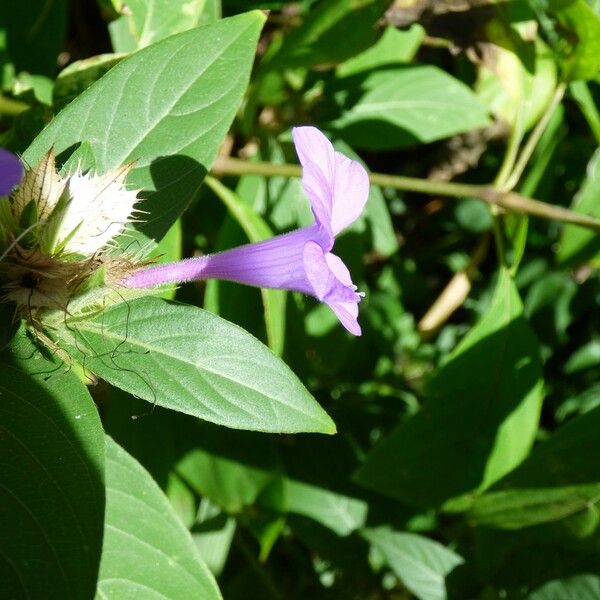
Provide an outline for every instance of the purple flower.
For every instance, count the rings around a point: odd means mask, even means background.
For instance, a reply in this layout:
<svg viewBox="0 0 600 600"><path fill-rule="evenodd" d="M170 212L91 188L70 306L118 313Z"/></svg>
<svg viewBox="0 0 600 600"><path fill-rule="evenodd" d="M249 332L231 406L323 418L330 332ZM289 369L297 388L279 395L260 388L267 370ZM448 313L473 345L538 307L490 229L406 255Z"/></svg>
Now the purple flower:
<svg viewBox="0 0 600 600"><path fill-rule="evenodd" d="M14 187L19 183L23 175L23 169L20 160L15 155L4 149L0 148L0 197L9 194Z"/></svg>
<svg viewBox="0 0 600 600"><path fill-rule="evenodd" d="M361 330L358 321L358 303L363 296L352 283L350 273L340 258L331 252L336 235L356 220L365 206L369 189L368 175L360 164L335 151L328 139L316 127L293 128L293 140L303 169L302 186L310 201L315 220L312 225L260 242L246 245L218 253L153 267L136 272L123 280L124 285L130 287L152 287L161 284L215 278L234 281L260 287L286 289L312 295L329 306L346 329L354 335L361 335Z"/></svg>

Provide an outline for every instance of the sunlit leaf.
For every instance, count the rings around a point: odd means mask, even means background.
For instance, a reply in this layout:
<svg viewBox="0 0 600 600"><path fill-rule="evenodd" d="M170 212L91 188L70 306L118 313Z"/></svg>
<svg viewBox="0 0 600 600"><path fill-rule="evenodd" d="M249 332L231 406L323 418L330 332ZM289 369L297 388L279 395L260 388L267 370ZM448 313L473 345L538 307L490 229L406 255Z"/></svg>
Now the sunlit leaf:
<svg viewBox="0 0 600 600"><path fill-rule="evenodd" d="M144 468L110 438L106 436L106 486L107 492L104 540L97 593L98 600L117 598L150 597L163 598L200 598L208 600L219 600L221 596L216 583L200 556L189 533L177 517L168 500Z"/></svg>

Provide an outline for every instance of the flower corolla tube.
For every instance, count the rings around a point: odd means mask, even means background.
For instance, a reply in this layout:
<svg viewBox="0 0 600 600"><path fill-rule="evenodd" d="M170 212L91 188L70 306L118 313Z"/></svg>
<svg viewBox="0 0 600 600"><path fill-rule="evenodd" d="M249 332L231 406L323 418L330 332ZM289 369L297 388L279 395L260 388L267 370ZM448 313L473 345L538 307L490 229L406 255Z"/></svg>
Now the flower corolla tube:
<svg viewBox="0 0 600 600"><path fill-rule="evenodd" d="M144 288L165 284L217 278L259 287L282 289L301 292L313 296L330 307L347 330L354 335L361 335L358 319L358 303L363 296L352 282L349 271L340 258L331 252L336 236L356 220L363 211L369 192L368 174L361 165L336 151L328 139L314 126L295 127L292 132L294 144L302 166L302 186L310 202L315 221L309 226L276 236L268 240L245 245L221 252L139 270L124 279L122 283L127 287Z"/></svg>

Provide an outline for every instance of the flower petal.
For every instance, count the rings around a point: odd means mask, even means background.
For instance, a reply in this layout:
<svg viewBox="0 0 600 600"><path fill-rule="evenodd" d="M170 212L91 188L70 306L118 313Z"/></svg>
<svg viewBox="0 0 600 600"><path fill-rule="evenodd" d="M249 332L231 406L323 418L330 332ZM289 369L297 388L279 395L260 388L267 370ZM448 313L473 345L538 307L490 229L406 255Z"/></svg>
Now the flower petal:
<svg viewBox="0 0 600 600"><path fill-rule="evenodd" d="M355 335L361 335L361 330L357 320L358 314L358 303L363 295L356 292L356 288L352 283L349 271L338 256L323 251L320 245L312 241L305 244L304 251L304 266L307 279L312 286L316 297L327 304L334 312L344 327L351 333Z"/></svg>
<svg viewBox="0 0 600 600"><path fill-rule="evenodd" d="M331 226L333 203L333 196L330 183L333 179L335 161L333 148L328 140L315 127L299 127L292 130L295 147L303 168L302 173L302 186L310 202L316 222L326 230L330 238L330 246L333 246L333 234Z"/></svg>
<svg viewBox="0 0 600 600"><path fill-rule="evenodd" d="M323 301L331 286L331 282L332 274L325 260L323 251L318 243L310 241L305 244L303 254L303 258L305 274L313 289L317 299Z"/></svg>
<svg viewBox="0 0 600 600"><path fill-rule="evenodd" d="M14 155L10 152L4 149L0 148L0 196L8 194L20 181L23 175L23 168L19 158Z"/></svg>
<svg viewBox="0 0 600 600"><path fill-rule="evenodd" d="M367 201L369 192L369 180L367 172L359 163L348 158L341 153L335 152L335 177L333 183L334 194L331 224L332 231L335 236L355 221L361 214Z"/></svg>
<svg viewBox="0 0 600 600"><path fill-rule="evenodd" d="M362 211L368 197L369 183L368 176L362 165L335 151L330 141L315 127L306 126L294 128L292 133L297 153L303 167L302 186L310 201L313 212L318 223L327 229L330 235L334 236L356 220Z"/></svg>
<svg viewBox="0 0 600 600"><path fill-rule="evenodd" d="M328 251L325 255L325 261L336 278L344 285L356 289L352 282L350 273L347 267L339 257Z"/></svg>
<svg viewBox="0 0 600 600"><path fill-rule="evenodd" d="M352 334L356 336L361 336L362 331L357 319L358 315L358 304L355 302L345 302L333 300L326 302L336 315L343 326Z"/></svg>

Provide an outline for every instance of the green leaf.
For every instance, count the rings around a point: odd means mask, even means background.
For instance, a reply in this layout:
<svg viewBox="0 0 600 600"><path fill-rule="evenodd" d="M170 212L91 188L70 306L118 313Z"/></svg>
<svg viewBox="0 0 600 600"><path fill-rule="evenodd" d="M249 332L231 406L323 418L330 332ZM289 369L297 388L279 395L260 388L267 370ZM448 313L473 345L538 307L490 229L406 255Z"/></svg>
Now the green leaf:
<svg viewBox="0 0 600 600"><path fill-rule="evenodd" d="M366 501L302 481L286 478L283 482L282 490L284 506L287 512L298 514L311 518L332 530L339 536L347 536L365 524L368 511L368 505Z"/></svg>
<svg viewBox="0 0 600 600"><path fill-rule="evenodd" d="M568 359L564 366L564 372L569 374L595 367L600 365L600 339L594 339L589 342L579 347Z"/></svg>
<svg viewBox="0 0 600 600"><path fill-rule="evenodd" d="M242 228L251 242L258 242L273 237L273 233L267 224L258 213L253 210L245 201L214 178L210 177L205 181L220 200L224 203L230 214ZM280 290L261 288L261 294L263 303L268 345L277 356L282 356L285 342L285 319L286 291Z"/></svg>
<svg viewBox="0 0 600 600"><path fill-rule="evenodd" d="M371 229L372 248L385 257L391 256L397 252L399 247L397 236L394 227L383 193L379 187L371 185L369 191L369 195L365 211L364 216Z"/></svg>
<svg viewBox="0 0 600 600"><path fill-rule="evenodd" d="M343 103L344 112L332 124L350 144L371 149L382 149L395 148L418 142L427 143L487 125L489 121L486 108L467 86L434 65L378 70L372 73L352 77L337 83L344 88L337 96Z"/></svg>
<svg viewBox="0 0 600 600"><path fill-rule="evenodd" d="M475 85L476 93L496 117L505 121L512 130L516 129L519 136L534 126L543 113L551 99L557 84L557 68L552 51L538 36L532 40L527 34L536 23L526 17L518 23L510 23L510 16L498 10L494 18L485 25L486 42ZM513 3L512 6L523 8L522 3ZM511 12L508 4L505 10Z"/></svg>
<svg viewBox="0 0 600 600"><path fill-rule="evenodd" d="M165 493L178 517L188 530L195 522L198 508L196 498L193 492L179 476L173 472L169 472L165 488Z"/></svg>
<svg viewBox="0 0 600 600"><path fill-rule="evenodd" d="M526 600L597 600L600 596L600 577L594 574L583 574L550 581L546 583L528 595Z"/></svg>
<svg viewBox="0 0 600 600"><path fill-rule="evenodd" d="M228 513L236 513L253 504L258 496L270 481L276 476L279 466L276 454L270 440L255 433L227 430L202 423L197 432L197 447L187 452L177 463L175 471L200 495L206 497Z"/></svg>
<svg viewBox="0 0 600 600"><path fill-rule="evenodd" d="M147 297L114 306L94 318L69 323L69 328L58 329L57 334L72 354L94 373L112 384L145 400L219 424L235 428L277 432L309 431L335 433L335 425L288 367L257 340L241 328L198 308Z"/></svg>
<svg viewBox="0 0 600 600"><path fill-rule="evenodd" d="M564 225L559 245L558 256L559 264L564 267L578 265L589 261L596 262L600 261L600 237L597 232L571 225ZM588 164L586 180L575 197L571 208L577 212L600 218L600 203L598 199L600 195L600 149L597 149Z"/></svg>
<svg viewBox="0 0 600 600"><path fill-rule="evenodd" d="M570 422L537 447L523 464L485 494L475 500L470 515L476 523L508 529L520 528L546 522L553 522L590 511L598 517L598 504L600 497L600 463L597 450L597 433L600 426L600 407L594 409Z"/></svg>
<svg viewBox="0 0 600 600"><path fill-rule="evenodd" d="M387 27L382 35L376 43L363 52L341 64L337 69L336 76L345 77L359 72L400 63L408 63L413 59L421 44L425 35L425 30L421 25L415 24L405 31L392 26Z"/></svg>
<svg viewBox="0 0 600 600"><path fill-rule="evenodd" d="M57 371L56 365L30 353L31 358L18 361L28 372L0 362L0 544L0 597L5 598L56 598L75 599L91 597L95 588L102 541L102 528L104 512L104 472L103 433L98 414L89 393L73 372L67 373ZM56 373L46 381L43 377L52 372Z"/></svg>
<svg viewBox="0 0 600 600"><path fill-rule="evenodd" d="M97 599L150 597L175 599L186 598L200 598L208 600L219 600L221 596L216 583L200 556L189 533L177 517L168 500L143 467L107 436L106 441L106 513L104 541L97 592Z"/></svg>
<svg viewBox="0 0 600 600"><path fill-rule="evenodd" d="M593 96L588 85L584 80L570 82L569 88L572 98L576 101L583 115L586 119L589 127L594 135L596 141L600 146L600 113L597 107Z"/></svg>
<svg viewBox="0 0 600 600"><path fill-rule="evenodd" d="M174 34L179 33L208 22L202 15L211 2L206 0L127 0L127 22L130 34L138 48L143 48Z"/></svg>
<svg viewBox="0 0 600 600"><path fill-rule="evenodd" d="M514 283L506 271L502 270L490 305L482 319L466 336L435 375L429 386L429 398L419 413L401 425L373 451L357 475L358 483L416 506L437 506L448 500L469 492L483 490L515 467L527 456L536 432L541 404L542 378L538 344L523 316L521 302Z"/></svg>
<svg viewBox="0 0 600 600"><path fill-rule="evenodd" d="M339 536L347 536L357 529L365 525L369 506L361 489L349 482L349 476L357 464L352 449L344 439L337 436L329 438L297 440L293 447L284 452L285 475L276 480L261 496L259 501L262 506L283 514L288 513L300 515L310 518L331 530Z"/></svg>
<svg viewBox="0 0 600 600"><path fill-rule="evenodd" d="M270 70L310 66L320 64L330 64L340 62L368 48L377 38L376 24L389 4L389 0L329 0L320 3L309 12L302 25L286 34L279 49L262 63L260 73Z"/></svg>
<svg viewBox="0 0 600 600"><path fill-rule="evenodd" d="M219 21L213 24L172 36L138 52L122 61L58 114L24 154L24 161L34 165L52 145L59 154L86 140L91 144L98 172L102 173L129 161L136 161L136 166L128 177L127 184L150 195L140 207L149 213L141 229L152 238L160 239L189 203L211 166L245 92L264 15L259 12L251 12Z"/></svg>
<svg viewBox="0 0 600 600"><path fill-rule="evenodd" d="M549 0L549 12L558 20L558 31L562 34L559 41L558 48L564 77L570 80L587 80L596 78L600 70L600 16L589 6L585 0Z"/></svg>
<svg viewBox="0 0 600 600"><path fill-rule="evenodd" d="M381 527L372 529L365 529L361 533L383 556L388 565L400 579L409 591L413 593L419 600L444 600L448 597L446 587L446 578L455 568L464 562L459 555L437 542L416 534L395 531L386 527Z"/></svg>
<svg viewBox="0 0 600 600"><path fill-rule="evenodd" d="M224 568L231 546L236 528L236 521L234 517L229 517L207 499L203 497L198 512L198 520L191 532L195 543L202 557L213 574L218 576Z"/></svg>

